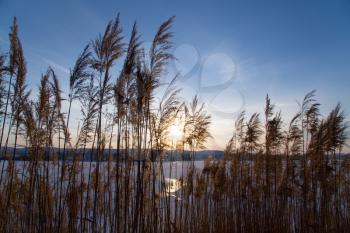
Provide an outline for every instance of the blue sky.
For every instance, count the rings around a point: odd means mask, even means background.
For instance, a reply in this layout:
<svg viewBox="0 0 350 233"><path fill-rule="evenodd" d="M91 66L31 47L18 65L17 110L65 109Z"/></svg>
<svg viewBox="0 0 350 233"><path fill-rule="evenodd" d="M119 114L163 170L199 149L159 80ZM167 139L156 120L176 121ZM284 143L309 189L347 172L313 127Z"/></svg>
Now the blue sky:
<svg viewBox="0 0 350 233"><path fill-rule="evenodd" d="M179 71L183 76L178 85L184 89L183 96L186 100L197 94L204 100L213 116L212 133L214 137L208 145L209 148L223 148L231 134L234 117L238 110L245 109L249 114L255 111L263 112L265 93L269 93L277 108L282 110L283 116L288 121L297 110L296 100L300 99L309 91L317 88L317 96L322 105L322 113L326 114L339 101L343 104L346 114L350 113L349 91L350 77L350 1L345 0L323 1L233 1L63 1L32 1L0 0L0 51L6 51L8 47L8 34L13 16L17 16L20 29L20 34L28 65L28 81L31 87L37 88L42 73L51 65L60 76L63 88L67 90L68 70L72 67L77 56L86 44L104 30L106 23L120 12L125 37L127 42L133 22L137 21L138 27L146 46L152 38L159 25L169 17L175 15L176 19L173 29L175 46L174 53L179 59L169 66L169 77ZM75 118L79 117L77 105Z"/></svg>

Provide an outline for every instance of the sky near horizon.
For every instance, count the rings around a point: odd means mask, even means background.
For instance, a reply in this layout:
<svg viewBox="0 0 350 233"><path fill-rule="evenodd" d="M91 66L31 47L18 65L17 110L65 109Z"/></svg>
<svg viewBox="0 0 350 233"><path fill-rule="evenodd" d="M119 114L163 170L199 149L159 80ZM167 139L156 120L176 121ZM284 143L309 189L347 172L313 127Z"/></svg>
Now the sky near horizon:
<svg viewBox="0 0 350 233"><path fill-rule="evenodd" d="M49 65L53 67L60 79L63 90L68 92L68 78L69 70L74 64L75 60L86 44L103 32L108 21L114 18L119 11L126 43L129 38L132 25L136 20L143 44L148 46L160 24L171 16L177 16L173 27L175 48L173 52L177 60L170 63L168 78L180 72L178 84L183 90L182 98L189 101L196 94L205 103L212 118L211 132L213 137L207 145L208 149L223 149L233 131L233 123L238 111L246 110L248 115L256 111L262 113L267 92L287 123L298 110L297 100L301 100L307 92L316 89L318 101L322 104L321 112L324 116L340 101L349 120L350 110L350 0L318 1L307 0L301 1L252 1L248 0L216 1L82 1L32 1L0 0L0 52L8 51L8 35L13 16L18 17L19 33L27 62L27 79L29 86L36 90L41 77ZM79 118L79 105L75 105L72 118ZM72 132L77 125L72 125Z"/></svg>

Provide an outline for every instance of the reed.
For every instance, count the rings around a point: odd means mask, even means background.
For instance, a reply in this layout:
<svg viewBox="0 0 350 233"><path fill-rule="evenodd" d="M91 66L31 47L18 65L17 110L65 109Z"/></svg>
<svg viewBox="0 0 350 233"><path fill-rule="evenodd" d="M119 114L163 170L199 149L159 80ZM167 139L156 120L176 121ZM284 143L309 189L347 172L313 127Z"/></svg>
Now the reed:
<svg viewBox="0 0 350 233"><path fill-rule="evenodd" d="M173 16L160 25L154 37L149 51L145 51L135 22L132 28L130 39L124 44L119 16L109 22L103 34L89 44L78 57L69 76L69 89L66 94L60 87L60 79L51 67L42 75L37 97L33 97L26 84L26 64L21 42L18 37L18 26L15 18L11 28L9 56L0 55L0 111L2 123L1 142L0 217L0 232L195 232L347 232L350 226L350 159L341 153L346 141L346 130L345 115L340 103L327 115L321 114L315 91L308 92L298 105L299 109L288 123L283 121L282 116L267 94L263 114L241 112L234 123L232 137L228 142L222 158L210 157L203 162L203 169L197 169L197 151L203 149L209 138L212 118L197 95L189 103L181 98L181 91L176 85L177 75L168 84L166 80L168 63L174 58L171 52L173 47L171 27L174 22ZM176 122L181 122L181 137L175 140L171 134L171 126ZM72 104L79 104L81 111L81 120L70 119ZM78 123L77 137L73 136L69 129L72 123ZM17 156L20 147L26 148L26 155L22 157ZM115 69L117 59L122 61L121 70ZM62 107L65 103L69 107L66 113Z"/></svg>

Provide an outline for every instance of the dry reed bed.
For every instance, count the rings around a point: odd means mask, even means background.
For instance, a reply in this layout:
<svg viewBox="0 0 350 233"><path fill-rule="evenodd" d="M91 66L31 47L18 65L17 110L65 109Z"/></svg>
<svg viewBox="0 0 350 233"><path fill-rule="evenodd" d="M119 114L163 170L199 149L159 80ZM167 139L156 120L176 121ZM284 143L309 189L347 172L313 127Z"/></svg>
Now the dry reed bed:
<svg viewBox="0 0 350 233"><path fill-rule="evenodd" d="M315 91L308 93L299 105L299 110L289 123L284 125L281 117L267 95L263 123L258 112L247 119L243 111L234 124L234 133L227 145L224 157L217 160L208 158L202 171L195 168L193 159L191 167L181 167L180 188L175 196L166 194L165 182L168 175L164 173L163 163L169 149L175 148L184 158L185 150L190 151L192 160L209 137L210 117L196 96L190 103L183 102L175 85L176 77L167 85L162 98L158 100L154 96L163 84L168 62L173 59L171 26L175 18L170 18L161 25L156 33L149 51L143 50L140 36L135 22L128 43L124 43L119 16L109 22L104 32L85 47L71 70L67 97L62 91L55 71L50 67L42 77L37 98L33 98L26 84L26 64L15 18L11 28L9 51L0 55L0 113L2 125L0 140L1 163L0 186L0 232L347 232L350 227L349 160L336 158L345 143L345 117L339 104L323 119L319 111L319 104L315 99ZM71 106L78 103L81 107L82 117L76 138L71 136L70 121ZM169 142L169 128L176 120L183 122L181 139L175 145ZM27 161L21 166L17 166L16 156L19 144L28 150ZM116 74L113 68L116 60L124 59L121 71ZM62 101L68 101L68 113L62 112Z"/></svg>

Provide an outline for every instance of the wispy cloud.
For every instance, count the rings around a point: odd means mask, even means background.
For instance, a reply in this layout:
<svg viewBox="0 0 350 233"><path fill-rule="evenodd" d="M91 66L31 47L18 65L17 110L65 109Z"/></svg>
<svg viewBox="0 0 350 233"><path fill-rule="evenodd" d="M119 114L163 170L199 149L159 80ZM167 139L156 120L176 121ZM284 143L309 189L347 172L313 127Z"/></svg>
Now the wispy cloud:
<svg viewBox="0 0 350 233"><path fill-rule="evenodd" d="M51 66L51 67L61 71L67 74L71 73L70 72L69 69L49 59L41 56L41 59L46 63Z"/></svg>

